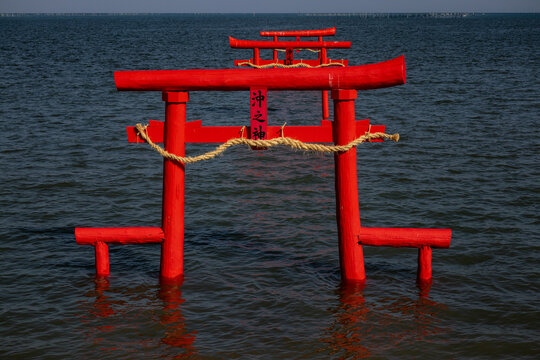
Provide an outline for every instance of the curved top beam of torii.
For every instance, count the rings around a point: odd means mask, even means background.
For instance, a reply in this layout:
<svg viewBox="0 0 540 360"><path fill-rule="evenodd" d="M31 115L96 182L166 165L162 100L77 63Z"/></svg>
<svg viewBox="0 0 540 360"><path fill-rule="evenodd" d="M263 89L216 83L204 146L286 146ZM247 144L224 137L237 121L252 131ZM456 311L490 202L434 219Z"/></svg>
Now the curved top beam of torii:
<svg viewBox="0 0 540 360"><path fill-rule="evenodd" d="M321 68L267 69L209 69L175 70L118 71L114 73L116 86L119 91L235 91L248 90L253 87L263 87L269 90L326 90L349 89L364 90L389 87L404 84L406 80L406 71L404 55L394 59L374 64L336 68L328 67Z"/></svg>

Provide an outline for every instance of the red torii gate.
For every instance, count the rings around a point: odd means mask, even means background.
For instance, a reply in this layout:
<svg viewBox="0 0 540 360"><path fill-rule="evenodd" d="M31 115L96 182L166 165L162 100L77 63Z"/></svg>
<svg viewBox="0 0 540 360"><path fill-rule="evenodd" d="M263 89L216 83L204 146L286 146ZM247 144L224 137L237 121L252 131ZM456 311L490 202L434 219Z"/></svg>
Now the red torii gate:
<svg viewBox="0 0 540 360"><path fill-rule="evenodd" d="M251 128L244 132L240 126L222 127L203 127L200 121L186 122L186 109L190 91L247 91L253 88L264 88L268 90L330 90L334 105L334 121L322 120L321 126L287 126L287 136L306 142L332 142L337 145L344 145L367 132L384 132L384 126L369 126L369 120L356 121L354 101L358 91L399 85L405 83L405 58L401 56L392 60L375 64L337 68L297 69L258 69L120 71L115 73L115 80L118 91L161 91L165 107L165 122L151 121L147 132L154 142L164 141L166 151L181 156L185 156L185 143L223 142L236 137L252 137ZM341 274L344 280L365 280L365 275L362 245L405 247L419 247L418 264L418 280L425 281L431 279L431 247L449 248L451 229L367 228L360 226L357 179L356 147L347 151L335 154L335 174L336 206ZM160 274L163 279L171 280L183 277L184 199L185 165L164 159L162 227L84 228L75 228L76 243L95 246L97 276L109 276L108 243L121 244L162 243L162 249ZM133 127L127 127L129 142L144 142ZM266 139L282 136L281 127L269 126Z"/></svg>
<svg viewBox="0 0 540 360"><path fill-rule="evenodd" d="M234 60L235 66L247 66L251 65L260 66L267 66L275 64L289 66L294 66L300 64L304 64L312 67L316 67L324 65L335 66L347 66L349 61L344 59L338 60L332 60L327 57L327 48L351 48L351 42L347 41L323 41L323 36L331 36L335 35L336 27L327 29L315 30L285 31L261 31L260 35L266 37L273 37L273 42L265 41L253 41L239 40L229 37L229 40L231 48L240 48L253 49L253 58L246 60ZM295 48L297 52L301 49L311 50L316 48L319 54L317 59L294 59L294 52ZM329 119L328 91L322 90L322 119ZM273 49L273 59L269 60L260 58L260 49ZM295 37L297 41L278 41L278 37ZM318 37L318 41L300 41L300 37ZM278 59L278 50L285 50L285 59Z"/></svg>

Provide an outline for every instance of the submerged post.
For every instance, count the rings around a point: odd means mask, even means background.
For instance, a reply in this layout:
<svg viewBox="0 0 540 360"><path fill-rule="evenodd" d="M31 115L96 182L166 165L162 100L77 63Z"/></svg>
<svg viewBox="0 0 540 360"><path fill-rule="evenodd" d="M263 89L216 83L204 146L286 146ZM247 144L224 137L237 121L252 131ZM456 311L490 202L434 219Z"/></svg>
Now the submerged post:
<svg viewBox="0 0 540 360"><path fill-rule="evenodd" d="M95 258L96 276L100 277L104 277L109 276L110 272L109 259L109 251L107 243L100 241L96 241L94 246L95 250Z"/></svg>
<svg viewBox="0 0 540 360"><path fill-rule="evenodd" d="M429 246L421 246L418 250L418 258L417 277L418 282L424 282L429 281L432 277L432 248Z"/></svg>
<svg viewBox="0 0 540 360"><path fill-rule="evenodd" d="M363 252L362 246L358 244L357 236L360 232L360 222L357 181L356 148L354 147L345 152L334 154L335 166L336 210L338 231L340 263L342 278L346 280L365 280L365 274ZM334 120L333 125L334 141L335 145L345 145L356 138L355 115L355 100L357 96L357 90L332 90L331 95L334 102Z"/></svg>
<svg viewBox="0 0 540 360"><path fill-rule="evenodd" d="M162 226L165 236L162 246L161 257L161 277L167 279L176 279L183 275L183 254L184 232L184 200L185 168L184 164L178 163L165 159L164 164ZM162 97L165 102L165 117L164 144L167 151L180 156L185 156L185 139L186 105L189 100L189 92L179 91L164 91Z"/></svg>

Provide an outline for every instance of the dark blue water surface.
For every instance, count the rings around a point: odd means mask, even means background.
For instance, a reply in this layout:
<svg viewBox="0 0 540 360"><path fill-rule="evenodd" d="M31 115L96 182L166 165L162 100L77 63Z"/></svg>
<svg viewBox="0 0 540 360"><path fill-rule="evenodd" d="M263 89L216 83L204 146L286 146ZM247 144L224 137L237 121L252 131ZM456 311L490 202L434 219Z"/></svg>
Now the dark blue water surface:
<svg viewBox="0 0 540 360"><path fill-rule="evenodd" d="M188 357L199 358L372 358L391 359L414 358L537 358L540 351L539 263L540 89L540 15L487 15L461 18L269 15L141 15L137 16L29 16L0 18L0 304L0 357L12 359L126 359ZM367 281L364 287L340 283L335 213L333 156L276 148L264 152L235 147L216 159L188 166L186 179L185 280L181 287L159 283L160 245L110 245L111 277L95 282L93 247L75 245L74 227L161 226L162 159L145 144L127 144L124 126L165 118L160 93L117 93L113 77L114 70L232 68L233 60L252 56L249 50L230 49L227 38L258 39L260 30L318 29L336 26L335 40L352 40L352 48L328 51L332 59L348 58L351 66L379 62L405 54L407 65L407 85L358 93L356 114L401 135L400 143L365 143L357 149L360 209L363 226L453 228L452 248L433 250L433 282L430 292L416 288L416 249L365 247ZM204 125L249 125L248 93L192 92L188 106L188 120L202 119ZM270 92L269 99L270 125L317 125L320 121L320 95L316 92ZM213 148L214 144L188 145L187 153L197 155Z"/></svg>

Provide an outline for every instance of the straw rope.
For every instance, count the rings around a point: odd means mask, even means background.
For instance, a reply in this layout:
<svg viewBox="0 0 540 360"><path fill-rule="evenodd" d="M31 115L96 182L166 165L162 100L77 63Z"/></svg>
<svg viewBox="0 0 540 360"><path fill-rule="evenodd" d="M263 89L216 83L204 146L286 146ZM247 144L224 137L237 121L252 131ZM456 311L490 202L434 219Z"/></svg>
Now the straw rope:
<svg viewBox="0 0 540 360"><path fill-rule="evenodd" d="M296 64L288 65L277 63L272 63L264 65L257 65L250 62L241 62L243 63L238 63L237 66L247 65L255 68L260 69L275 67L282 68L297 68L301 67L312 68L316 68L332 66L340 66L344 67L346 66L342 63L338 62L331 62L326 64L322 64L314 66L304 63L301 62Z"/></svg>
<svg viewBox="0 0 540 360"><path fill-rule="evenodd" d="M302 48L297 48L299 49L294 49L298 51L305 50L316 53L318 53L322 50L318 49ZM286 50L284 49L274 49L275 51L286 52Z"/></svg>
<svg viewBox="0 0 540 360"><path fill-rule="evenodd" d="M136 128L140 137L148 143L153 149L159 153L166 159L178 162L183 164L196 162L211 159L222 153L230 147L244 144L252 147L265 148L272 147L278 145L285 145L295 149L319 152L344 152L364 142L375 139L390 139L396 142L399 140L399 134L395 134L391 135L379 132L370 134L369 131L364 135L357 138L345 145L327 145L307 143L288 137L284 137L284 124L281 129L281 137L268 140L256 140L244 138L243 135L245 127L242 127L241 137L230 139L226 142L220 145L215 149L207 153L196 156L182 157L168 152L160 146L153 143L148 135L147 127L140 124L136 124Z"/></svg>

